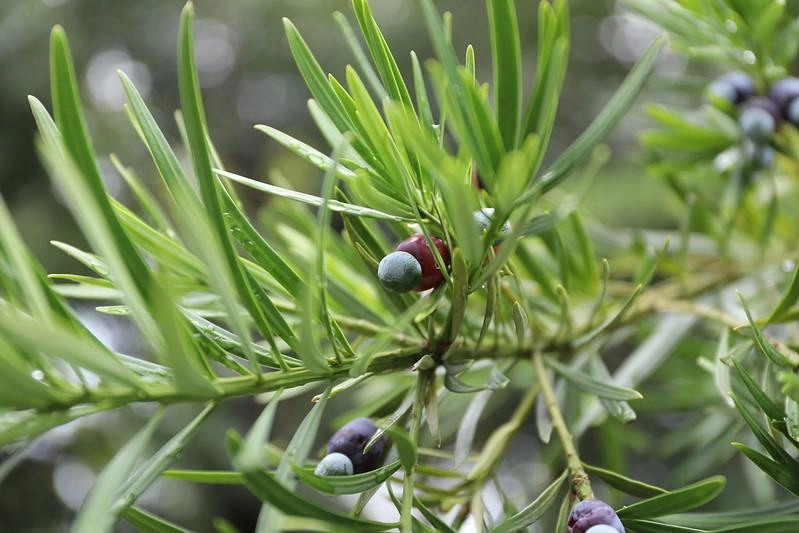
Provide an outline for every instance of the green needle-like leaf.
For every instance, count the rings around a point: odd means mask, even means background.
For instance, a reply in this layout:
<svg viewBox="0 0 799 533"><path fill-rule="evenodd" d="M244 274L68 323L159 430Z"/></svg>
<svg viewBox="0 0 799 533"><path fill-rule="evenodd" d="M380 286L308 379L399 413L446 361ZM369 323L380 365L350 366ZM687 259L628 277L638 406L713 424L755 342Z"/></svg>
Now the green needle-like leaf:
<svg viewBox="0 0 799 533"><path fill-rule="evenodd" d="M593 377L578 370L562 364L552 358L548 357L545 360L546 365L554 370L565 379L583 391L604 398L615 400L634 400L644 398L641 394L635 390L613 384L606 381L601 381Z"/></svg>
<svg viewBox="0 0 799 533"><path fill-rule="evenodd" d="M258 181L226 171L216 169L215 173L220 176L242 184L256 190L313 206L321 206L324 201L321 197L295 191L281 187ZM342 202L334 200L328 200L328 206L330 210L344 213L356 216L396 221L405 221L405 218L385 213L375 209Z"/></svg>
<svg viewBox="0 0 799 533"><path fill-rule="evenodd" d="M383 35L375 21L368 0L353 0L353 7L372 59L383 83L390 97L401 102L410 109L414 108L407 88L394 58Z"/></svg>
<svg viewBox="0 0 799 533"><path fill-rule="evenodd" d="M323 493L336 495L361 493L379 486L399 469L401 465L400 461L396 461L390 464L369 472L345 476L315 476L313 468L304 468L292 463L292 469L295 475L305 484Z"/></svg>
<svg viewBox="0 0 799 533"><path fill-rule="evenodd" d="M567 476L567 472L565 471L546 488L541 493L536 499L523 509L514 515L510 517L491 530L491 533L510 533L525 528L539 520L554 502L563 482Z"/></svg>
<svg viewBox="0 0 799 533"><path fill-rule="evenodd" d="M521 47L520 43L518 21L513 0L487 0L489 24L492 40L492 56L494 67L494 82L497 119L502 135L505 149L516 147L519 130L522 84Z"/></svg>
<svg viewBox="0 0 799 533"><path fill-rule="evenodd" d="M146 301L149 288L149 271L144 261L130 242L114 214L109 201L110 197L103 184L93 147L88 134L77 84L70 50L66 35L62 27L56 25L51 33L50 50L52 98L56 124L63 137L65 153L71 155L86 187L86 201L90 196L98 211L98 217L106 227L138 290ZM37 117L37 123L42 130L42 121Z"/></svg>
<svg viewBox="0 0 799 533"><path fill-rule="evenodd" d="M95 484L80 509L71 529L72 533L82 533L90 531L100 533L111 532L115 523L117 514L109 512L115 499L119 489L130 474L135 463L143 452L161 418L161 411L149 420L147 424L122 448L108 464L98 478Z"/></svg>
<svg viewBox="0 0 799 533"><path fill-rule="evenodd" d="M123 512L129 509L141 496L185 450L189 443L193 440L204 423L215 409L217 404L212 402L207 405L194 419L175 435L145 462L127 481L121 488L117 499L112 508L113 513Z"/></svg>
<svg viewBox="0 0 799 533"><path fill-rule="evenodd" d="M597 145L602 142L615 127L633 103L651 72L660 50L666 42L664 37L660 37L653 42L600 113L578 139L567 148L541 177L538 185L545 191L554 188L586 157L590 154ZM532 195L528 194L519 201L525 201Z"/></svg>
<svg viewBox="0 0 799 533"><path fill-rule="evenodd" d="M142 533L192 533L192 531L179 526L153 514L136 507L132 507L125 510L123 514L124 518L138 529Z"/></svg>
<svg viewBox="0 0 799 533"><path fill-rule="evenodd" d="M712 500L720 493L726 483L726 479L721 476L714 476L689 486L643 500L631 505L623 507L616 512L622 519L633 518L652 518L685 511L699 507Z"/></svg>

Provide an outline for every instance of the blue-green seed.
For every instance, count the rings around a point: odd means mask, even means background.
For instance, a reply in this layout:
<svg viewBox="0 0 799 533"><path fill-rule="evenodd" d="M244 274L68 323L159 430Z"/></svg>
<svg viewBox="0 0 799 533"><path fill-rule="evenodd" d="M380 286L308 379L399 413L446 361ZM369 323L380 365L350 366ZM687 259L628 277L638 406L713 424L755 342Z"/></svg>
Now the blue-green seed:
<svg viewBox="0 0 799 533"><path fill-rule="evenodd" d="M790 122L796 126L799 126L799 97L792 100L787 109L786 113L786 117Z"/></svg>
<svg viewBox="0 0 799 533"><path fill-rule="evenodd" d="M352 475L354 471L352 461L345 455L341 453L330 453L323 458L317 465L313 473L318 476L347 476Z"/></svg>
<svg viewBox="0 0 799 533"><path fill-rule="evenodd" d="M381 260L378 266L378 277L382 285L387 289L397 292L407 292L413 290L419 283L422 277L422 268L419 262L414 256L406 252L400 251L388 254Z"/></svg>
<svg viewBox="0 0 799 533"><path fill-rule="evenodd" d="M739 123L744 136L757 142L762 142L768 140L774 134L777 125L775 120L769 112L759 108L747 108L741 112L739 119Z"/></svg>

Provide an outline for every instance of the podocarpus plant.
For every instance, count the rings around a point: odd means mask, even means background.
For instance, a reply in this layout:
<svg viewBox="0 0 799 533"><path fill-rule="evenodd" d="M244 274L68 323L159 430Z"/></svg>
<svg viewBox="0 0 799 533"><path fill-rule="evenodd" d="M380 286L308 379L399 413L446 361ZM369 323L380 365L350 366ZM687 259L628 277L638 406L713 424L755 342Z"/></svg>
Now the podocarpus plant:
<svg viewBox="0 0 799 533"><path fill-rule="evenodd" d="M707 106L697 124L661 106L650 112L665 128L642 137L653 156L652 173L662 175L685 205L672 244L659 232L609 233L579 208L578 196L564 188L567 179L590 180L604 156L600 144L631 106L656 61L665 39L655 39L599 115L571 146L543 167L566 69L570 26L565 0L538 4L538 54L532 89L525 91L518 21L513 0L487 0L494 74L488 88L479 82L471 46L462 65L449 39L449 25L429 0L419 0L416 15L426 26L437 56L423 64L411 53L412 77L406 81L365 0L352 1L366 50L352 40L359 68L347 68L345 83L325 74L293 24L285 22L289 45L311 93L309 110L331 147L333 156L267 126L256 127L325 173L317 197L227 172L213 147L213 126L206 123L195 67L191 3L182 11L179 38L180 129L192 169L179 160L131 81L120 72L130 120L150 154L167 193L161 205L130 169L119 166L140 204L135 210L112 199L104 187L84 117L65 33L56 27L51 39L52 113L31 96L42 160L86 235L92 251L59 245L96 275L48 277L24 246L4 205L0 202L0 360L0 443L27 442L59 424L136 402L158 403L162 408L108 463L74 521L73 532L108 532L121 517L143 531L186 531L136 505L143 493L163 474L195 483L243 483L263 504L256 531L456 531L469 520L475 530L514 531L536 524L540 531L565 532L573 505L601 494L626 504L616 512L628 531L795 531L797 502L719 513L687 513L716 497L726 483L721 476L701 477L718 470L744 420L768 456L743 443L735 446L785 488L799 495L799 473L791 446L798 445L797 356L789 330L764 327L793 321L799 290L799 269L780 297L786 262L794 257L797 132L784 122L773 141L781 151L773 168L752 167L734 118ZM761 90L784 74L799 45L796 28L781 2L756 10L744 2L635 2L628 3L674 34L677 49L726 58L722 65L749 71ZM374 417L388 450L385 465L354 475L316 476L316 447L337 429L324 416L331 397L361 394L377 399L357 411ZM262 413L243 437L231 429L226 438L232 472L168 471L221 401L271 392ZM660 414L679 407L694 414L686 425L656 439L661 457L692 450L676 467L689 486L668 490L627 477L622 451L641 434L633 407L646 391L644 418L657 430ZM401 241L416 233L442 240L450 257L429 246L444 281L426 292L387 292L377 278L378 263ZM117 354L91 335L61 296L109 299L103 310L128 316L146 343L141 354ZM526 487L527 502L507 495L497 471L514 436L534 422L543 445L529 454L550 474ZM296 388L317 385L319 394L287 445L276 454L272 424L280 401ZM241 208L233 182L288 200L275 205L282 223L265 236ZM196 402L200 413L153 455L142 457L163 412L176 402ZM326 494L361 494L348 511L296 494L298 484ZM388 499L397 516L368 520L360 515L370 498ZM484 419L487 408L512 405L498 426ZM502 514L485 512L484 495L500 494ZM720 169L713 159L732 146L732 164ZM609 470L584 463L581 451L608 463ZM344 231L331 230L332 212L343 217ZM473 216L488 208L487 227ZM753 317L745 301L762 310Z"/></svg>

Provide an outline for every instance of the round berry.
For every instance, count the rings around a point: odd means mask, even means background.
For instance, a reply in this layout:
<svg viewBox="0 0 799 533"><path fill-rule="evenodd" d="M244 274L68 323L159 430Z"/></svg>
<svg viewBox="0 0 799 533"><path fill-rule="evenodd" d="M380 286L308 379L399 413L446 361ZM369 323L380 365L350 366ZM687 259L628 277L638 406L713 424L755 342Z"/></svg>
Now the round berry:
<svg viewBox="0 0 799 533"><path fill-rule="evenodd" d="M760 144L746 139L743 145L743 153L747 159L755 169L768 168L772 166L773 164L776 152L773 147L767 144Z"/></svg>
<svg viewBox="0 0 799 533"><path fill-rule="evenodd" d="M741 111L739 118L739 122L743 135L747 138L757 142L763 142L769 139L773 135L780 123L780 118L779 111L775 104L768 99L764 98L756 98L749 101Z"/></svg>
<svg viewBox="0 0 799 533"><path fill-rule="evenodd" d="M771 87L769 91L769 99L776 105L783 117L788 118L788 109L791 104L799 95L799 78L793 77L787 77L780 80Z"/></svg>
<svg viewBox="0 0 799 533"><path fill-rule="evenodd" d="M358 418L349 422L334 434L330 439L327 446L328 454L338 453L347 456L352 462L353 470L355 474L371 471L379 466L387 441L384 435L377 440L365 454L364 451L365 446L373 436L378 429L369 418Z"/></svg>
<svg viewBox="0 0 799 533"><path fill-rule="evenodd" d="M417 292L433 288L438 286L442 283L444 278L443 274L439 268L432 251L425 236L421 234L415 234L401 242L396 248L396 251L406 252L415 257L421 266L422 276L420 281L416 287ZM450 256L449 251L445 243L437 237L431 236L431 240L438 250L446 267L450 266Z"/></svg>
<svg viewBox="0 0 799 533"><path fill-rule="evenodd" d="M352 461L345 455L341 453L330 453L323 458L317 465L313 473L318 476L347 476L352 475L354 470Z"/></svg>
<svg viewBox="0 0 799 533"><path fill-rule="evenodd" d="M568 519L568 533L585 533L594 526L603 525L611 526L618 533L625 533L625 529L614 510L606 503L602 501L593 499L586 499L575 505L572 509Z"/></svg>
<svg viewBox="0 0 799 533"><path fill-rule="evenodd" d="M785 114L785 118L794 125L799 127L799 97L794 99L793 99L789 105Z"/></svg>
<svg viewBox="0 0 799 533"><path fill-rule="evenodd" d="M492 223L495 212L495 208L482 208L472 214L475 222L482 231L486 231ZM493 245L496 246L502 243L503 237L508 235L511 231L511 226L509 221L505 221L500 229L498 238L494 241Z"/></svg>
<svg viewBox="0 0 799 533"><path fill-rule="evenodd" d="M731 84L722 80L717 80L708 85L706 92L706 98L710 103L722 108L734 105L737 99L737 94L734 86Z"/></svg>
<svg viewBox="0 0 799 533"><path fill-rule="evenodd" d="M731 71L719 77L716 81L719 82L729 84L735 91L734 99L730 102L736 105L742 103L755 95L755 85L753 79L747 73L740 71Z"/></svg>
<svg viewBox="0 0 799 533"><path fill-rule="evenodd" d="M396 292L406 292L415 288L420 282L422 278L422 268L418 260L412 255L406 252L401 251L397 252L395 251L383 257L378 266L378 277L382 285L386 288Z"/></svg>

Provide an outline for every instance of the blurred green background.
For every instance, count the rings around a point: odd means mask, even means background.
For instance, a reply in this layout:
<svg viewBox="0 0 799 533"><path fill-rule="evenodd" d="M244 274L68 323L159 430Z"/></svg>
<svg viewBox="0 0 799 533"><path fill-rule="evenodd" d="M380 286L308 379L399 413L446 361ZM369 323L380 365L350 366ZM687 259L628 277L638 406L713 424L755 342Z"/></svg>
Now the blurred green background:
<svg viewBox="0 0 799 533"><path fill-rule="evenodd" d="M55 239L81 246L85 243L37 160L33 122L25 96L34 94L49 106L48 39L53 24L64 26L70 39L89 123L110 192L125 202L128 194L107 157L113 153L153 184L155 171L122 110L124 96L115 72L123 69L135 82L173 142L178 137L171 114L178 105L175 50L180 1L110 2L106 0L0 0L0 192L9 204L29 246L50 272L78 272L80 266L48 244ZM282 16L293 20L325 69L340 78L352 57L331 13L338 9L354 22L346 0L197 0L195 29L197 59L211 135L228 169L258 179L278 171L300 189L314 191L321 174L251 128L263 122L327 151L305 108L309 94L295 68L283 35ZM67 531L70 519L100 468L153 410L149 405L101 415L52 431L15 456L12 448L3 452L20 463L0 481L0 531L31 532ZM600 110L655 32L652 27L627 15L610 0L572 0L572 42L570 64L549 155L563 151ZM610 141L613 157L586 198L586 207L609 225L672 225L664 190L643 174L643 156L634 138L646 121L638 108L624 120ZM252 530L259 506L244 490L234 487L207 487L164 481L148 492L141 504L182 524L206 532L213 516L223 515L244 532ZM423 59L432 54L415 1L372 0L372 8L403 70L409 72L411 48ZM227 469L223 444L226 427L246 430L261 408L251 399L236 399L219 410L183 459L182 467ZM471 42L476 48L478 78L490 82L491 64L484 2L476 0L437 1L438 7L454 13L454 41L459 51ZM532 425L512 444L503 481L507 492L530 496L533 483L546 482L547 473L529 462L529 446L536 446ZM667 54L641 101L676 102L693 107L700 92L674 92L674 81L691 86L685 59ZM118 350L136 353L136 343L120 320L83 311L91 327ZM525 66L529 86L535 73L535 1L519 2ZM273 433L279 443L285 443L308 406L306 395L281 405L279 425ZM163 440L197 411L194 406L176 408L161 428ZM264 197L241 191L253 212L264 205ZM346 398L330 404L333 413L347 409ZM662 468L648 479L663 477Z"/></svg>

